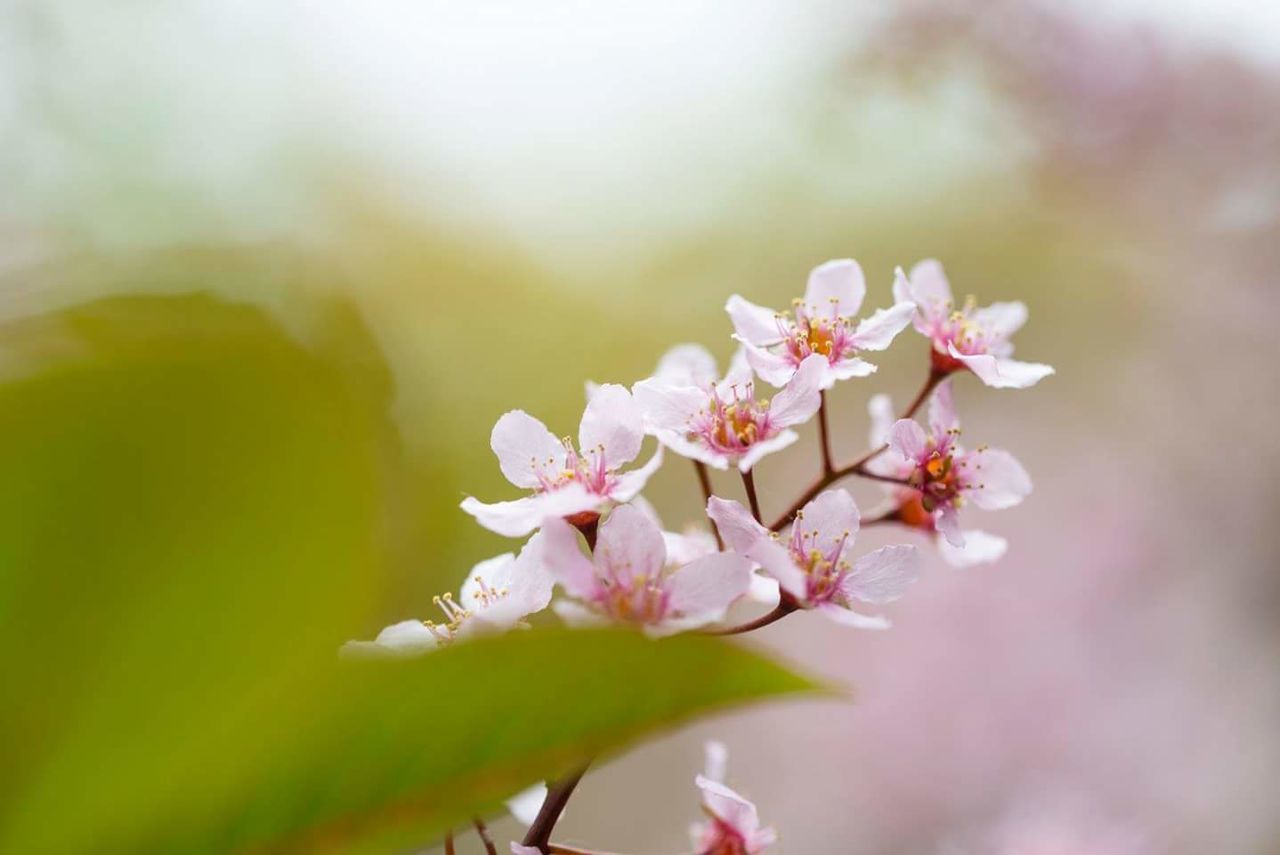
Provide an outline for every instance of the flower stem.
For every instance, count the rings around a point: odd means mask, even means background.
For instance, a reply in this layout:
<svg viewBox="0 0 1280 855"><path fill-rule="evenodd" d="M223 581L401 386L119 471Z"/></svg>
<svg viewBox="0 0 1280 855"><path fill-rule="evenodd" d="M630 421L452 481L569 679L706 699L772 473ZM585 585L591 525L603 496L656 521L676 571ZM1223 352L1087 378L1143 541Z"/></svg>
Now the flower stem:
<svg viewBox="0 0 1280 855"><path fill-rule="evenodd" d="M445 833L444 846L445 855L456 855L456 851L454 841L452 830Z"/></svg>
<svg viewBox="0 0 1280 855"><path fill-rule="evenodd" d="M824 475L830 476L835 470L832 457L827 404L827 391L821 391L821 402L818 413L818 421L823 471Z"/></svg>
<svg viewBox="0 0 1280 855"><path fill-rule="evenodd" d="M752 514L757 522L763 524L757 493L755 485L753 471L749 469L742 472L742 478Z"/></svg>
<svg viewBox="0 0 1280 855"><path fill-rule="evenodd" d="M587 769L588 764L584 764L581 768L550 785L547 795L537 816L523 839L523 845L538 848L543 854L551 852L549 839L571 795Z"/></svg>
<svg viewBox="0 0 1280 855"><path fill-rule="evenodd" d="M713 494L708 467L701 461L693 461L698 477L703 496L703 508L705 513L706 507ZM712 521L711 526L719 552L724 552L724 542L717 526Z"/></svg>
<svg viewBox="0 0 1280 855"><path fill-rule="evenodd" d="M779 604L771 611L753 620L740 625L721 629L709 630L707 634L721 636L743 634L769 625L785 617L799 608L792 597L783 591Z"/></svg>
<svg viewBox="0 0 1280 855"><path fill-rule="evenodd" d="M473 817L473 822L475 829L483 844L487 855L497 855L497 850L493 840L490 836L486 826L482 819L478 817Z"/></svg>

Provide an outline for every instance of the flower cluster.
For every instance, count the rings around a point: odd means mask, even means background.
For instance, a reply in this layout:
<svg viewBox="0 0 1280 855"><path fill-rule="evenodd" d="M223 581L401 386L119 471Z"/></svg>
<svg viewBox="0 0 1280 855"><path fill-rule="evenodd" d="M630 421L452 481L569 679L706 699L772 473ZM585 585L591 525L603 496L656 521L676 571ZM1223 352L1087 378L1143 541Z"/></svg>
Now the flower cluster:
<svg viewBox="0 0 1280 855"><path fill-rule="evenodd" d="M902 543L864 552L856 547L860 528L885 524L927 533L946 561L959 567L996 560L1008 549L1004 538L960 526L961 509L1001 510L1020 503L1031 491L1031 478L1011 454L983 445L964 449L951 388L955 374L971 373L993 388L1026 388L1054 372L1050 366L1013 360L1010 338L1028 317L1023 303L1005 302L979 308L971 297L957 307L940 263L930 260L896 272L890 304L859 318L868 287L860 265L847 258L819 265L789 311L774 312L733 294L725 305L738 347L723 377L712 354L698 344L677 345L662 357L652 375L630 386L590 383L576 441L558 438L541 421L519 409L500 416L489 442L505 478L525 495L489 504L469 496L460 507L488 530L507 537L529 537L518 556L506 555L476 565L459 595L436 597L443 621L404 621L385 628L373 642L350 642L345 652L405 655L448 644L471 633L509 630L547 607L570 625L615 624L656 636L693 630L728 634L757 629L794 612L816 611L847 627L887 629L887 618L860 610L898 600L917 577L917 547ZM867 377L877 370L863 355L884 350L910 325L929 341L926 383L912 404L896 418L888 396L871 397L871 448L855 462L841 468L832 462L826 397L840 381ZM714 768L698 778L707 820L694 831L697 853L756 853L773 843L774 832L760 828L753 805L728 788ZM777 519L764 519L753 470L762 459L797 442L799 427L817 416L823 465L818 478ZM711 529L670 533L640 494L664 460L663 449L693 461ZM884 488L886 508L865 518L841 479L866 478ZM746 504L717 494L709 470L739 470ZM770 612L738 626L718 626L741 598L770 606ZM533 832L512 851L548 852L545 831ZM649 461L632 469L648 436L657 442ZM926 427L914 417L929 402ZM769 398L762 395L762 384L779 390Z"/></svg>

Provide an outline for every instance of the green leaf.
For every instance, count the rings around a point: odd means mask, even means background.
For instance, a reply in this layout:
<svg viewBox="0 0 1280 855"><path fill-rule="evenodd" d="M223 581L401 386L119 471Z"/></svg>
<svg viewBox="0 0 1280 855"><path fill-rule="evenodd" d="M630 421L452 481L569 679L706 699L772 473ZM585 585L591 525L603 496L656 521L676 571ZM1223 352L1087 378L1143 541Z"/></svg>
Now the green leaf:
<svg viewBox="0 0 1280 855"><path fill-rule="evenodd" d="M303 851L356 844L374 835L420 844L499 805L500 800L545 777L556 775L652 731L716 709L769 696L817 690L812 683L727 640L689 635L654 642L635 632L615 630L538 630L460 644L410 660L345 662L336 702L312 713L298 735L294 762L273 771L231 805L216 836L174 824L147 849L191 852L212 841L215 852L287 839Z"/></svg>
<svg viewBox="0 0 1280 855"><path fill-rule="evenodd" d="M393 386L377 349L355 313L338 304L311 313L310 328L284 330L259 309L192 296L110 299L19 323L0 331L0 714L0 852L213 852L284 845L306 850L358 846L374 851L427 841L444 827L546 774L702 711L812 686L732 643L704 637L651 642L628 633L531 632L449 648L414 661L338 662L337 647L405 614L380 612L396 557L405 553L401 442L388 416ZM455 587L466 568L434 568ZM431 555L419 555L413 567L431 570Z"/></svg>

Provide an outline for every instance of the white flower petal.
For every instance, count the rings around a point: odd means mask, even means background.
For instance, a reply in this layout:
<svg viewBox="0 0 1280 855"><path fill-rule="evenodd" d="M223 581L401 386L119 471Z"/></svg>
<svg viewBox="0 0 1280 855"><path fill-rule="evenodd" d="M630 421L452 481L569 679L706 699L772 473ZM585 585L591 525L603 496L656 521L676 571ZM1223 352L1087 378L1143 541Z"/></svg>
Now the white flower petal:
<svg viewBox="0 0 1280 855"><path fill-rule="evenodd" d="M918 549L909 545L894 545L884 547L860 557L842 581L841 590L846 599L855 599L874 604L883 604L900 598L908 587L918 579Z"/></svg>
<svg viewBox="0 0 1280 855"><path fill-rule="evenodd" d="M786 357L745 342L743 348L746 360L755 374L772 386L780 388L785 386L795 374L796 366Z"/></svg>
<svg viewBox="0 0 1280 855"><path fill-rule="evenodd" d="M821 403L821 384L829 366L827 358L819 354L812 354L801 362L793 377L771 402L768 413L772 423L782 427L791 427L808 421L817 411Z"/></svg>
<svg viewBox="0 0 1280 855"><path fill-rule="evenodd" d="M545 782L541 782L518 793L506 801L506 805L509 811L516 820L526 827L531 825L536 818L546 798L548 790Z"/></svg>
<svg viewBox="0 0 1280 855"><path fill-rule="evenodd" d="M638 575L656 578L666 563L665 544L660 530L642 511L628 505L622 505L614 509L599 529L594 557L594 562L598 575L606 577L610 574L621 580L628 580Z"/></svg>
<svg viewBox="0 0 1280 855"><path fill-rule="evenodd" d="M891 626L890 620L882 616L868 616L832 602L819 604L817 609L822 615L839 624L856 628L875 630L888 630Z"/></svg>
<svg viewBox="0 0 1280 855"><path fill-rule="evenodd" d="M847 490L840 488L825 490L804 506L793 525L804 535L805 542L825 554L830 554L841 541L845 541L845 548L850 547L856 538L860 523L860 513L852 496Z"/></svg>
<svg viewBox="0 0 1280 855"><path fill-rule="evenodd" d="M919 462L927 452L927 436L922 427L912 419L900 419L891 426L889 433L889 442L890 450L908 461Z"/></svg>
<svg viewBox="0 0 1280 855"><path fill-rule="evenodd" d="M853 342L856 349L878 351L886 349L896 337L912 320L916 312L916 304L912 301L898 302L888 308L877 310L871 317L861 320L853 334Z"/></svg>
<svg viewBox="0 0 1280 855"><path fill-rule="evenodd" d="M1007 552L1008 542L1005 538L979 530L965 530L963 534L965 544L963 548L954 547L943 537L937 537L938 551L945 562L954 567L963 568L997 561Z"/></svg>
<svg viewBox="0 0 1280 855"><path fill-rule="evenodd" d="M577 530L562 519L552 519L544 524L541 534L540 558L556 581L572 596L589 600L600 587L594 564L583 552Z"/></svg>
<svg viewBox="0 0 1280 855"><path fill-rule="evenodd" d="M949 353L973 372L986 385L993 388L1027 388L1033 386L1042 379L1055 373L1054 369L1047 364L1023 362L997 356L989 353L985 354L965 355L956 350L953 344L948 344Z"/></svg>
<svg viewBox="0 0 1280 855"><path fill-rule="evenodd" d="M610 498L618 502L629 502L642 491L652 476L661 466L664 459L663 448L660 444L655 452L647 462L641 467L618 475L614 486L610 493Z"/></svg>
<svg viewBox="0 0 1280 855"><path fill-rule="evenodd" d="M1012 507L1022 502L1032 491L1031 477L1013 455L1000 449L987 449L967 453L961 460L965 465L960 468L962 488L966 497L976 506L985 510L1000 510Z"/></svg>
<svg viewBox="0 0 1280 855"><path fill-rule="evenodd" d="M715 382L718 377L718 368L714 356L703 346L696 344L681 344L673 347L666 352L660 360L653 376L654 379L667 384L681 386L692 386L705 389Z"/></svg>
<svg viewBox="0 0 1280 855"><path fill-rule="evenodd" d="M521 537L529 534L549 519L567 516L594 510L601 504L601 498L592 494L579 484L571 483L554 491L511 501L494 503L484 503L472 497L465 499L460 506L463 511L473 516L484 527L496 533L510 537Z"/></svg>
<svg viewBox="0 0 1280 855"><path fill-rule="evenodd" d="M783 337L779 324L778 315L775 311L755 304L736 294L730 297L726 303L725 307L739 340L762 347L779 342Z"/></svg>
<svg viewBox="0 0 1280 855"><path fill-rule="evenodd" d="M754 519L750 512L741 503L713 496L707 502L706 513L715 524L724 542L730 549L745 555L760 541L771 539L768 530Z"/></svg>
<svg viewBox="0 0 1280 855"><path fill-rule="evenodd" d="M745 472L749 471L762 459L768 455L784 449L798 440L799 436L796 432L789 430L784 430L773 438L755 443L740 457L737 464L740 471Z"/></svg>
<svg viewBox="0 0 1280 855"><path fill-rule="evenodd" d="M676 570L667 581L671 608L684 616L706 616L712 619L720 618L731 604L745 593L750 583L752 563L743 556L725 552L705 556Z"/></svg>
<svg viewBox="0 0 1280 855"><path fill-rule="evenodd" d="M804 299L807 306L815 317L850 316L855 315L861 307L866 291L865 277L859 264L854 259L836 259L824 263L814 268L809 275Z"/></svg>
<svg viewBox="0 0 1280 855"><path fill-rule="evenodd" d="M506 478L514 485L526 488L534 488L540 486L540 480L537 476L537 469L557 469L563 465L565 450L562 444L546 427L541 421L521 410L515 410L502 415L494 426L491 436L491 448L498 459L501 470Z"/></svg>
<svg viewBox="0 0 1280 855"><path fill-rule="evenodd" d="M639 454L644 435L644 421L641 409L634 401L631 394L625 387L613 383L601 386L586 407L580 423L579 436L580 449L584 455L592 455L597 448L603 448L607 467L614 468L630 462Z"/></svg>

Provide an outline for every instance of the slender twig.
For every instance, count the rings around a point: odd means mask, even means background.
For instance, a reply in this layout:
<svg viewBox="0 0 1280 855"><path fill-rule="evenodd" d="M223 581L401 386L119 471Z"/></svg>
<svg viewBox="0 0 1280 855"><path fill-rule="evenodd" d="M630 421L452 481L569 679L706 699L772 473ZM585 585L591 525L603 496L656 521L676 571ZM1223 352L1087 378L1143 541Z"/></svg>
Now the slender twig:
<svg viewBox="0 0 1280 855"><path fill-rule="evenodd" d="M547 795L537 816L523 839L523 845L537 848L544 853L550 853L549 839L571 795L588 767L584 764L581 768L549 786Z"/></svg>
<svg viewBox="0 0 1280 855"><path fill-rule="evenodd" d="M868 479L905 486L912 486L911 482L907 479L884 475L864 470L852 470L849 474Z"/></svg>
<svg viewBox="0 0 1280 855"><path fill-rule="evenodd" d="M485 824L482 819L477 816L472 820L477 834L480 838L484 846L487 855L497 855L497 850Z"/></svg>
<svg viewBox="0 0 1280 855"><path fill-rule="evenodd" d="M713 493L709 472L706 464L701 461L693 460L698 477L703 496L703 506L704 512ZM718 527L712 521L711 526L719 552L724 552L724 543Z"/></svg>
<svg viewBox="0 0 1280 855"><path fill-rule="evenodd" d="M829 477L835 470L833 461L830 437L827 403L827 392L821 391L821 402L818 412L818 424L822 459L823 473Z"/></svg>
<svg viewBox="0 0 1280 855"><path fill-rule="evenodd" d="M771 611L753 620L740 625L726 628L708 630L707 634L721 636L736 635L752 631L769 625L785 617L799 608L790 597L784 595L777 606Z"/></svg>
<svg viewBox="0 0 1280 855"><path fill-rule="evenodd" d="M445 855L456 855L456 851L454 841L452 830L446 832L444 840L444 847Z"/></svg>
<svg viewBox="0 0 1280 855"><path fill-rule="evenodd" d="M756 521L762 524L763 522L752 470L749 469L742 472L742 479L749 503L751 511Z"/></svg>

